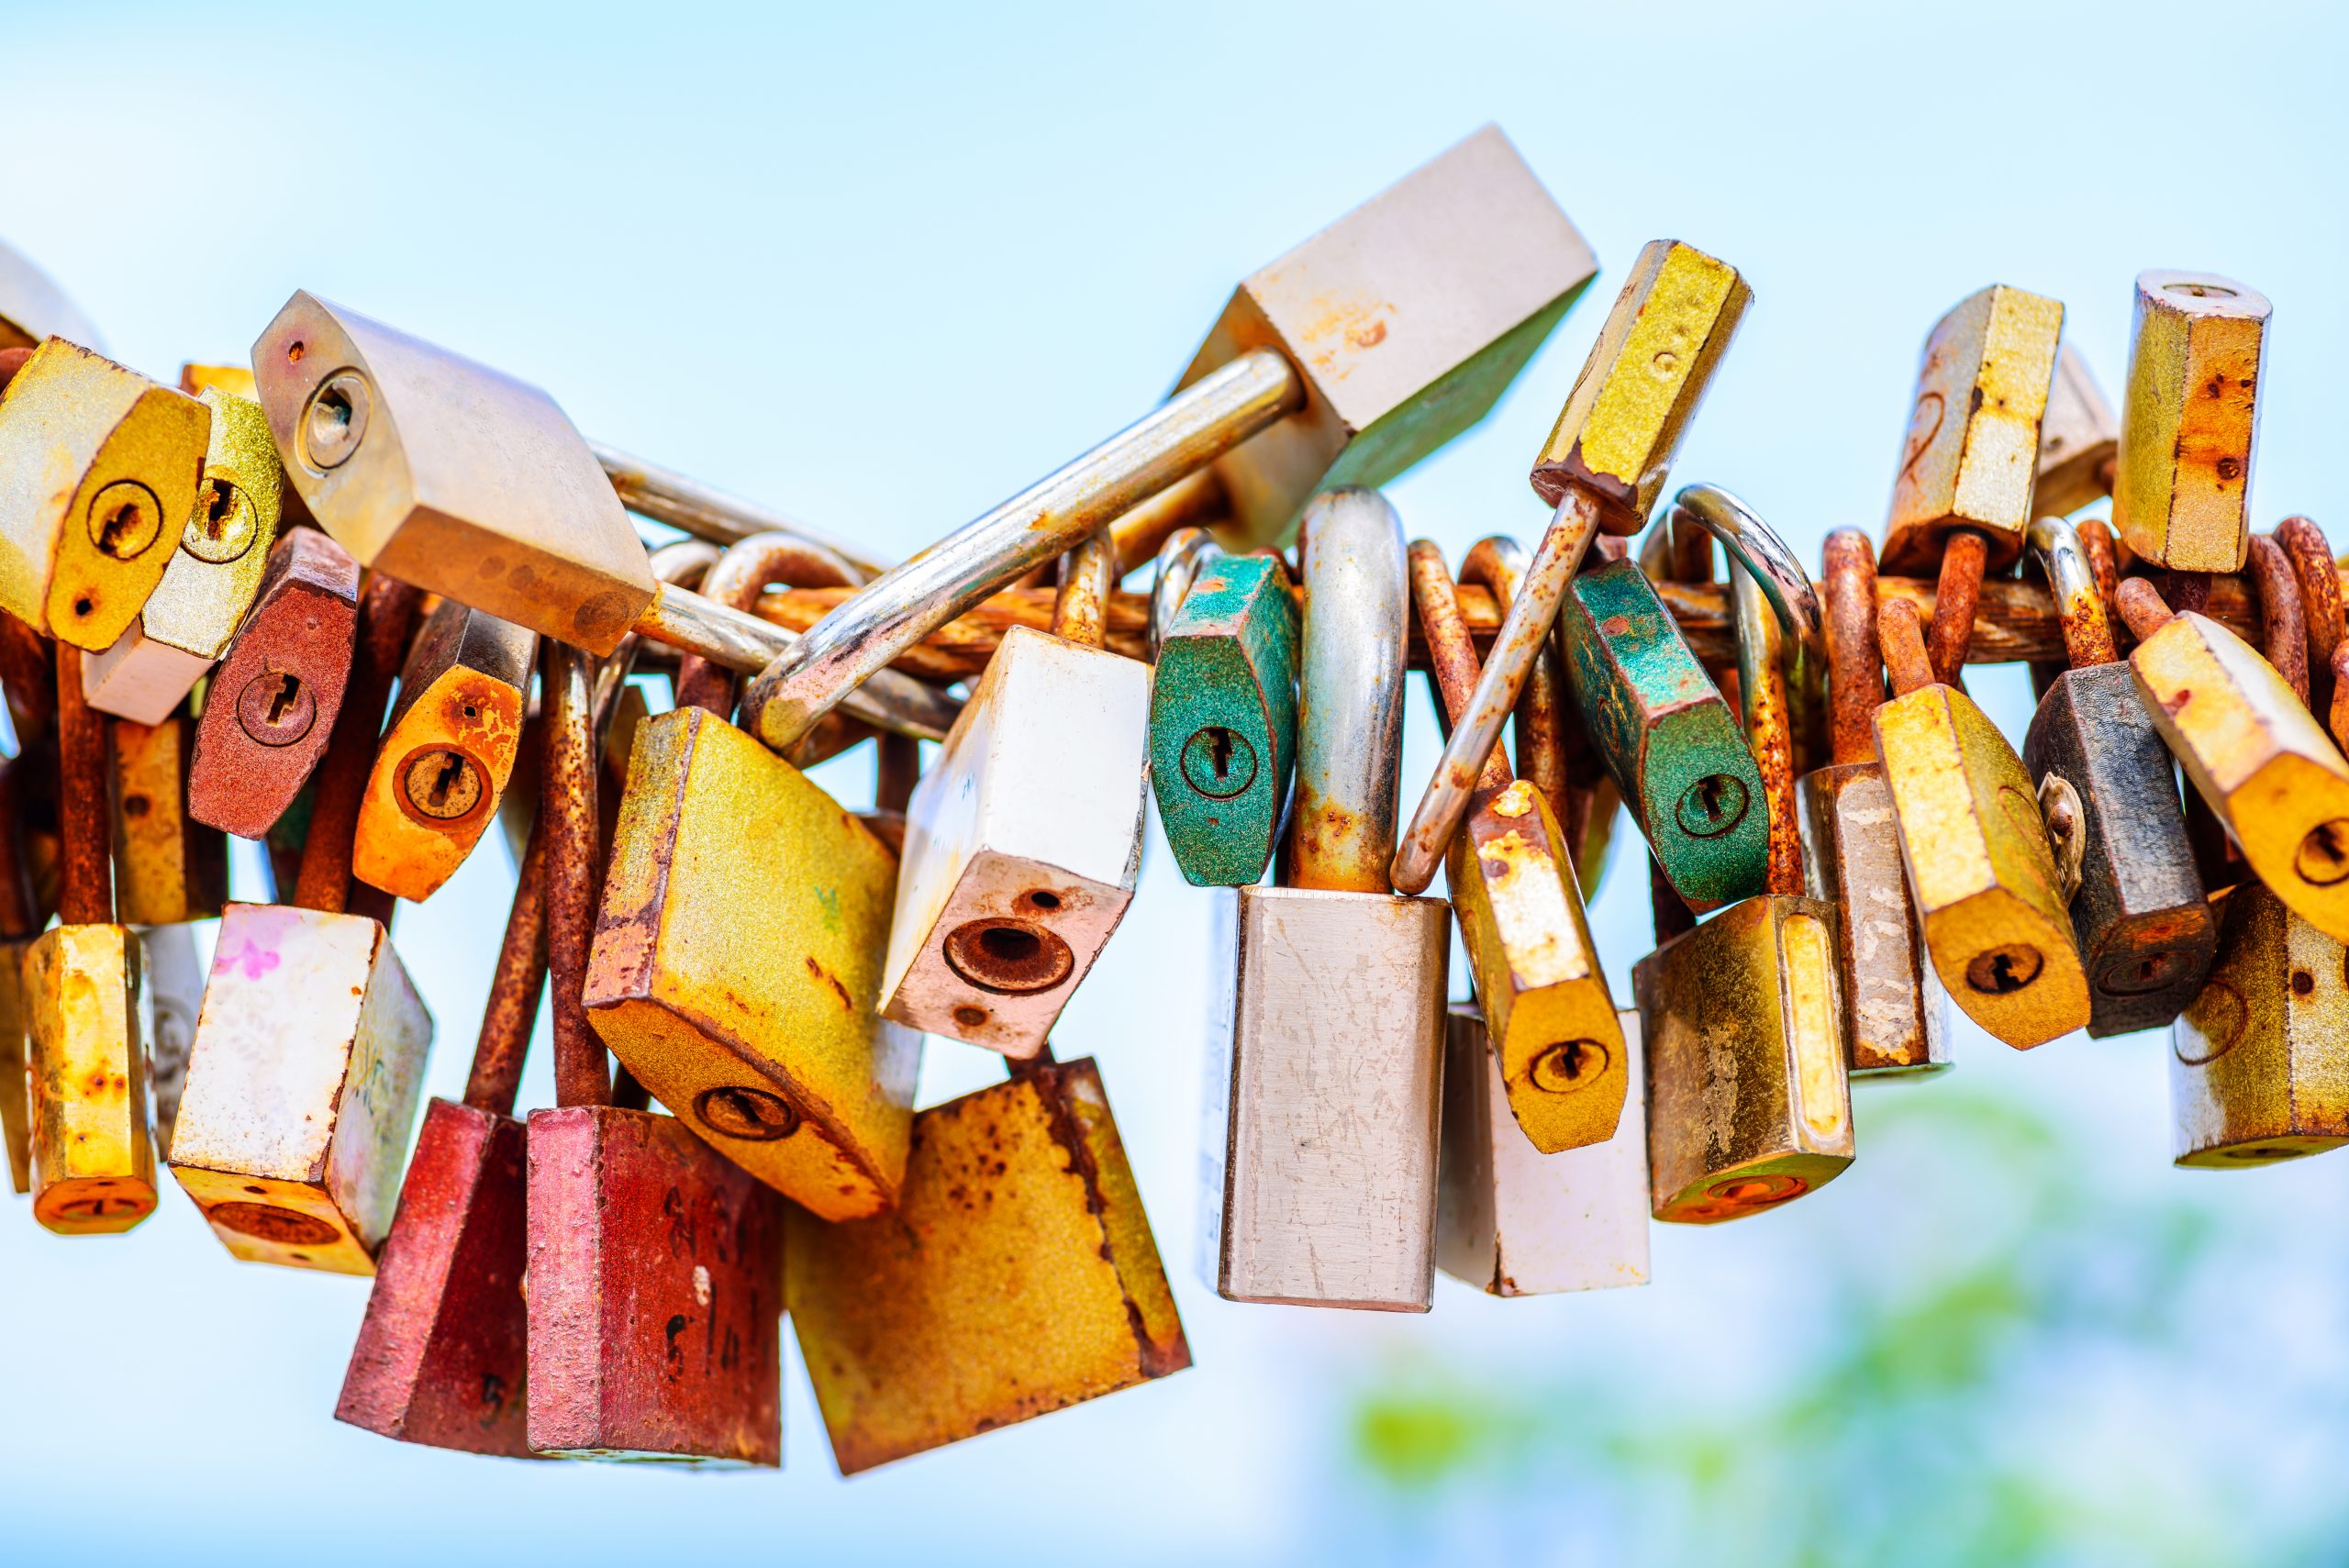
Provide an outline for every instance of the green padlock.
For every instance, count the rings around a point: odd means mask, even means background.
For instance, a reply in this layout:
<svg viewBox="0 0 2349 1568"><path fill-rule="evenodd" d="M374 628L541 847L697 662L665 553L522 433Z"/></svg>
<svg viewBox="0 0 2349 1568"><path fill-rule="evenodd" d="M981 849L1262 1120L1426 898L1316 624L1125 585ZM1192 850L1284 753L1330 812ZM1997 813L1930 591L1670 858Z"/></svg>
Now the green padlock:
<svg viewBox="0 0 2349 1568"><path fill-rule="evenodd" d="M1156 660L1149 727L1152 779L1164 834L1184 876L1194 885L1243 886L1260 881L1269 862L1294 767L1299 622L1282 562L1271 555L1226 556L1195 528L1171 535L1162 551L1152 601Z"/></svg>
<svg viewBox="0 0 2349 1568"><path fill-rule="evenodd" d="M1570 687L1584 723L1672 887L1699 913L1761 892L1766 873L1768 830L1763 781L1738 722L1637 562L1625 559L1577 576L1562 603L1560 617Z"/></svg>

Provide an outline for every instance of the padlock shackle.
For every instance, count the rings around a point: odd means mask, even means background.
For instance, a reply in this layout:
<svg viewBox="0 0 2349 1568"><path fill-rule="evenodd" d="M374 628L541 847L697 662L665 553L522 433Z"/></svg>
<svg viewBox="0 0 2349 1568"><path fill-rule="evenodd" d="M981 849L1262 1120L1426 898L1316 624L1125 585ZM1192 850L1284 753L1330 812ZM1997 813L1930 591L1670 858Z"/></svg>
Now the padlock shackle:
<svg viewBox="0 0 2349 1568"><path fill-rule="evenodd" d="M109 925L114 920L109 809L109 718L86 702L83 678L83 651L60 639L54 641L60 781L59 797L60 840L59 920L66 926Z"/></svg>
<svg viewBox="0 0 2349 1568"><path fill-rule="evenodd" d="M821 530L795 517L708 485L591 439L586 443L623 505L629 511L727 548L760 535L780 532L790 534L859 568L865 576L886 571L891 563L853 540Z"/></svg>
<svg viewBox="0 0 2349 1568"><path fill-rule="evenodd" d="M888 571L828 615L760 672L743 695L748 726L772 749L785 752L836 705L932 632L1002 586L1061 555L1130 509L1305 406L1304 379L1278 350L1259 348L1242 354L1180 392L1121 432L951 534L914 559Z"/></svg>
<svg viewBox="0 0 2349 1568"><path fill-rule="evenodd" d="M1959 679L1970 650L1975 617L1990 550L1988 538L1978 529L1959 527L1947 533L1936 582L1931 624L1927 630L1927 645L1936 681L1954 686Z"/></svg>
<svg viewBox="0 0 2349 1568"><path fill-rule="evenodd" d="M592 709L591 655L549 638L542 642L541 703L546 745L540 822L543 839L546 940L552 1009L552 1044L559 1107L610 1106L611 1078L606 1048L589 1022L584 1002L584 989L596 918L595 895L601 853L596 794L596 758Z"/></svg>
<svg viewBox="0 0 2349 1568"><path fill-rule="evenodd" d="M345 913L351 896L351 865L358 825L392 688L405 664L423 594L418 588L379 573L372 574L360 594L352 663L330 737L313 777L312 808L292 906L323 913Z"/></svg>
<svg viewBox="0 0 2349 1568"><path fill-rule="evenodd" d="M2026 537L2028 557L2039 565L2047 581L2062 630L2069 665L2076 670L2119 662L2121 656L2112 636L2099 581L2077 528L2066 518L2047 515L2032 521Z"/></svg>
<svg viewBox="0 0 2349 1568"><path fill-rule="evenodd" d="M703 597L747 614L769 584L788 587L857 587L868 581L870 573L827 545L796 532L779 529L749 535L731 543L703 575L697 592ZM676 706L697 706L721 718L731 720L739 685L735 670L696 652L687 652L680 662L674 682Z"/></svg>
<svg viewBox="0 0 2349 1568"><path fill-rule="evenodd" d="M1066 552L1059 562L1058 583L1051 628L1052 635L1077 646L1099 651L1105 645L1107 608L1118 579L1116 548L1106 528L1097 531Z"/></svg>
<svg viewBox="0 0 2349 1568"><path fill-rule="evenodd" d="M1182 527L1168 534L1157 550L1150 595L1150 612L1147 642L1150 662L1155 666L1164 638L1199 574L1227 553L1204 528Z"/></svg>
<svg viewBox="0 0 2349 1568"><path fill-rule="evenodd" d="M1391 505L1375 490L1348 487L1323 492L1306 507L1301 570L1305 598L1299 651L1299 690L1295 792L1289 810L1289 887L1386 895L1395 840L1409 607L1406 551L1401 520Z"/></svg>
<svg viewBox="0 0 2349 1568"><path fill-rule="evenodd" d="M1894 696L1905 696L1938 683L1925 642L1922 624L1914 604L1903 597L1882 602L1877 613L1877 639Z"/></svg>
<svg viewBox="0 0 2349 1568"><path fill-rule="evenodd" d="M1865 529L1842 528L1830 532L1822 545L1822 572L1826 620L1831 763L1837 766L1865 765L1877 760L1872 717L1883 699L1885 686L1877 632L1877 582L1872 542Z"/></svg>
<svg viewBox="0 0 2349 1568"><path fill-rule="evenodd" d="M1827 754L1825 729L1829 662L1819 594L1797 555L1753 510L1725 488L1699 482L1680 489L1659 528L1684 515L1721 543L1731 567L1733 605L1741 603L1740 572L1756 586L1776 621L1784 651L1777 662L1787 688L1790 753L1798 771L1808 771Z"/></svg>
<svg viewBox="0 0 2349 1568"><path fill-rule="evenodd" d="M517 884L484 1011L463 1099L465 1106L500 1117L513 1114L529 1039L534 1030L549 962L545 902L546 817L541 811L533 821L518 874Z"/></svg>
<svg viewBox="0 0 2349 1568"><path fill-rule="evenodd" d="M2299 584L2292 562L2277 541L2266 536L2253 534L2247 541L2247 568L2254 580L2262 613L2262 652L2306 707L2310 691L2308 639Z"/></svg>
<svg viewBox="0 0 2349 1568"><path fill-rule="evenodd" d="M2277 524L2273 537L2288 555L2298 577L2310 659L2315 668L2329 668L2344 636L2344 613L2338 566L2321 529L2308 517L2294 515Z"/></svg>
<svg viewBox="0 0 2349 1568"><path fill-rule="evenodd" d="M1796 640L1787 635L1765 586L1756 574L1731 566L1732 609L1737 633L1742 720L1746 740L1761 776L1767 819L1767 853L1765 891L1773 895L1800 895L1805 890L1795 784L1797 771L1791 713L1792 691L1787 670Z"/></svg>
<svg viewBox="0 0 2349 1568"><path fill-rule="evenodd" d="M2116 593L2116 606L2134 638L2142 643L2167 624L2176 615L2151 581L2142 576L2122 581Z"/></svg>
<svg viewBox="0 0 2349 1568"><path fill-rule="evenodd" d="M1514 715L1518 767L1546 800L1573 844L1581 845L1601 766L1568 702L1563 662L1554 635L1534 661ZM1531 560L1520 542L1505 535L1492 535L1473 545L1460 565L1459 583L1486 586L1504 617L1520 591Z"/></svg>
<svg viewBox="0 0 2349 1568"><path fill-rule="evenodd" d="M650 551L649 565L657 584L690 589L696 586L718 562L723 553L717 546L698 539L664 544ZM598 666L596 673L595 700L599 729L606 722L641 652L645 638L632 629Z"/></svg>
<svg viewBox="0 0 2349 1568"><path fill-rule="evenodd" d="M1455 586L1439 545L1420 539L1408 546L1407 560L1412 604L1419 619L1428 654L1430 681L1447 723L1456 722L1471 699L1479 671L1479 662L1467 624L1459 606ZM1475 787L1479 793L1499 791L1512 783L1513 775L1505 749L1496 744L1483 764Z"/></svg>

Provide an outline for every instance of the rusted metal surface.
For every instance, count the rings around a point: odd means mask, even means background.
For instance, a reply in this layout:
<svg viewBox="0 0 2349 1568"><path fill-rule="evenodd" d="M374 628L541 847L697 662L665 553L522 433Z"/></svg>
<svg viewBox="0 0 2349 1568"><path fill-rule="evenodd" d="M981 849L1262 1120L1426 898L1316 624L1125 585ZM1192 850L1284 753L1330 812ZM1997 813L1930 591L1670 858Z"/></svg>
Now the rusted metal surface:
<svg viewBox="0 0 2349 1568"><path fill-rule="evenodd" d="M894 813L902 816L921 773L918 743L909 738L885 734L876 736L874 805L877 811Z"/></svg>
<svg viewBox="0 0 2349 1568"><path fill-rule="evenodd" d="M2206 615L2215 588L2213 573L2172 569L2163 574L2168 600L2178 610Z"/></svg>
<svg viewBox="0 0 2349 1568"><path fill-rule="evenodd" d="M2110 613L2118 586L2119 573L2115 545L2109 525L2100 518L2083 518L2075 525L2081 547L2096 583L2100 599Z"/></svg>
<svg viewBox="0 0 2349 1568"><path fill-rule="evenodd" d="M1455 726L1473 697L1480 663L1458 608L1452 578L1440 547L1425 539L1411 542L1407 552L1412 603L1429 651L1431 675L1442 706ZM1506 788L1513 775L1505 750L1497 744L1485 759L1475 785L1479 794Z"/></svg>
<svg viewBox="0 0 2349 1568"><path fill-rule="evenodd" d="M1591 806L1591 787L1599 768L1566 698L1563 663L1553 641L1545 645L1530 672L1513 719L1519 766L1556 816L1579 873ZM1503 615L1518 592L1530 561L1521 545L1505 536L1491 536L1475 543L1462 562L1460 580L1451 595L1452 614L1460 615L1457 586L1472 584L1485 587ZM1586 763L1586 776L1577 781L1569 770L1569 749L1578 749Z"/></svg>
<svg viewBox="0 0 2349 1568"><path fill-rule="evenodd" d="M2256 426L2256 390L2263 373L2269 301L2240 282L2209 274L2148 270L2136 277L2132 338L2113 491L2114 527L2137 555L2152 563L2188 573L2234 572L2243 566L2248 532L2247 497Z"/></svg>
<svg viewBox="0 0 2349 1568"><path fill-rule="evenodd" d="M312 789L309 822L293 903L303 908L336 914L348 907L353 847L385 705L404 661L421 594L407 584L379 574L370 579L358 607L354 647L347 667L348 677Z"/></svg>
<svg viewBox="0 0 2349 1568"><path fill-rule="evenodd" d="M2335 1149L2349 1140L2349 1087L2343 1072L2343 1041L2349 1037L2349 962L2342 942L2295 914L2266 886L2254 880L2227 891L2219 901L2221 933L2209 981L2172 1028L2169 1073L2173 1157L2180 1167L2246 1169Z"/></svg>
<svg viewBox="0 0 2349 1568"><path fill-rule="evenodd" d="M1894 695L1907 695L1938 681L1925 645L1923 630L1914 606L1904 599L1881 604L1877 617L1878 642Z"/></svg>
<svg viewBox="0 0 2349 1568"><path fill-rule="evenodd" d="M552 1038L558 1103L564 1107L608 1106L611 1077L604 1044L591 1027L582 995L596 925L595 867L600 862L590 660L577 648L550 640L543 645L542 706L545 714L546 743L540 816L544 839L546 937L552 996Z"/></svg>
<svg viewBox="0 0 2349 1568"><path fill-rule="evenodd" d="M2150 638L2173 617L2174 612L2152 582L2143 578L2123 580L2116 594L2116 606L2134 638L2141 642Z"/></svg>
<svg viewBox="0 0 2349 1568"><path fill-rule="evenodd" d="M1794 738L1787 672L1789 638L1755 577L1732 566L1741 649L1739 669L1744 735L1760 774L1767 829L1767 859L1764 891L1772 895L1800 896L1805 887L1802 848L1796 802Z"/></svg>
<svg viewBox="0 0 2349 1568"><path fill-rule="evenodd" d="M16 617L0 612L0 684L5 684L10 713L20 740L38 737L48 729L55 710L54 661L48 639Z"/></svg>
<svg viewBox="0 0 2349 1568"><path fill-rule="evenodd" d="M1883 768L1875 759L1872 733L1869 760L1816 769L1797 782L1804 835L1806 892L1841 908L1836 934L1849 1068L1854 1075L1910 1075L1937 1072L1949 1065L1947 996L1924 952L1921 931L1901 859L1901 842Z"/></svg>
<svg viewBox="0 0 2349 1568"><path fill-rule="evenodd" d="M1855 765L1875 761L1872 717L1883 695L1882 659L1877 647L1876 580L1871 543L1865 531L1846 528L1831 532L1822 548L1831 755L1835 766Z"/></svg>
<svg viewBox="0 0 2349 1568"><path fill-rule="evenodd" d="M2331 674L2334 652L2343 639L2344 617L2340 574L2329 544L2320 528L2305 515L2285 517L2275 528L2274 540L2285 550L2299 584L2310 677L2310 705L2319 714L2329 712L2335 686Z"/></svg>
<svg viewBox="0 0 2349 1568"><path fill-rule="evenodd" d="M142 926L175 924L218 916L228 893L227 840L220 831L194 821L186 813L186 783L195 724L184 715L173 715L152 726L117 718L111 725L112 814L117 913L124 923Z"/></svg>
<svg viewBox="0 0 2349 1568"><path fill-rule="evenodd" d="M1097 650L1104 646L1107 601L1115 589L1117 560L1112 541L1106 531L1097 532L1073 547L1061 560L1052 627L1052 635L1081 647Z"/></svg>
<svg viewBox="0 0 2349 1568"><path fill-rule="evenodd" d="M290 806L325 754L339 720L352 664L359 585L357 566L347 550L316 529L295 529L278 540L254 606L215 673L196 735L189 784L189 814L199 821L244 837L261 839ZM380 712L368 720L368 744Z"/></svg>
<svg viewBox="0 0 2349 1568"><path fill-rule="evenodd" d="M753 534L733 544L701 580L700 594L735 610L751 610L771 583L803 587L854 588L864 582L868 573L835 551L793 532L770 531ZM675 704L698 706L724 719L732 717L740 678L732 670L688 651L681 657L674 679Z"/></svg>
<svg viewBox="0 0 2349 1568"><path fill-rule="evenodd" d="M2330 665L2332 681L2332 696L2328 711L2329 729L2338 743L2349 750L2349 638L2335 647Z"/></svg>
<svg viewBox="0 0 2349 1568"><path fill-rule="evenodd" d="M1231 505L1219 473L1208 468L1181 479L1119 517L1109 527L1119 576L1153 559L1168 538L1185 528L1211 528L1231 522Z"/></svg>
<svg viewBox="0 0 2349 1568"><path fill-rule="evenodd" d="M2028 545L2059 612L2069 668L2079 670L2116 662L2121 659L2111 631L2104 596L2079 530L2065 518L2050 517L2035 520L2028 533Z"/></svg>
<svg viewBox="0 0 2349 1568"><path fill-rule="evenodd" d="M546 838L542 818L532 828L518 874L517 884L492 981L463 1098L466 1106L501 1118L510 1118L548 971L545 885Z"/></svg>
<svg viewBox="0 0 2349 1568"><path fill-rule="evenodd" d="M1977 529L1961 528L1949 533L1936 584L1932 617L1928 633L1928 651L1936 679L1946 684L1957 685L1966 657L1987 555L1987 541Z"/></svg>
<svg viewBox="0 0 2349 1568"><path fill-rule="evenodd" d="M1300 640L1297 762L1287 853L1288 886L1385 895L1394 841L1403 701L1403 655L1410 616L1407 555L1398 516L1375 491L1327 492L1307 509L1308 529L1301 574L1309 592ZM1452 828L1447 826L1422 888L1449 847ZM1464 805L1473 772L1461 782ZM1469 767L1481 768L1482 751Z"/></svg>
<svg viewBox="0 0 2349 1568"><path fill-rule="evenodd" d="M149 1123L146 1049L139 1003L141 941L123 925L60 924L32 941L21 961L28 1029L30 1153L33 1217L47 1229L65 1235L106 1234L130 1229L152 1212L157 1201L152 1141Z"/></svg>
<svg viewBox="0 0 2349 1568"><path fill-rule="evenodd" d="M61 871L59 917L65 925L104 925L114 919L110 853L108 738L108 717L87 706L82 682L80 651L61 641L55 645L60 766Z"/></svg>
<svg viewBox="0 0 2349 1568"><path fill-rule="evenodd" d="M2262 614L2262 652L2305 705L2310 699L2310 641L2302 611L2301 594L2293 563L2275 539L2254 534L2247 541L2247 569L2254 583Z"/></svg>

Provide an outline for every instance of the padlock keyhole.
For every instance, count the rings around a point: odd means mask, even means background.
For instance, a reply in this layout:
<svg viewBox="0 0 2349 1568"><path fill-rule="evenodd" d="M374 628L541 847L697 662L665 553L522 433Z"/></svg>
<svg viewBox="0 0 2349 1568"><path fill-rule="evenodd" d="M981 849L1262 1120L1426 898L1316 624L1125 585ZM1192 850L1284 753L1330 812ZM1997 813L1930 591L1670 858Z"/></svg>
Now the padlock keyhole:
<svg viewBox="0 0 2349 1568"><path fill-rule="evenodd" d="M273 728L283 723L299 694L301 683L294 674L281 673L278 677L278 687L270 699L267 706L265 723Z"/></svg>
<svg viewBox="0 0 2349 1568"><path fill-rule="evenodd" d="M1185 781L1200 795L1215 799L1227 799L1247 791L1256 777L1259 764L1255 751L1246 737L1230 727L1210 724L1195 732L1186 742L1180 762Z"/></svg>
<svg viewBox="0 0 2349 1568"><path fill-rule="evenodd" d="M1713 773L1699 778L1684 792L1675 808L1675 817L1681 828L1694 838L1710 839L1727 832L1743 819L1750 807L1750 793L1742 781L1729 773Z"/></svg>
<svg viewBox="0 0 2349 1568"><path fill-rule="evenodd" d="M2318 824L2305 835L2297 851L2294 870L2303 881L2314 886L2331 886L2349 879L2349 818L2336 818Z"/></svg>
<svg viewBox="0 0 2349 1568"><path fill-rule="evenodd" d="M452 753L445 757L431 784L428 796L429 805L436 808L444 808L448 806L450 793L458 781L464 768L464 762Z"/></svg>
<svg viewBox="0 0 2349 1568"><path fill-rule="evenodd" d="M1968 965L1965 973L1968 984L1976 992L1996 995L2010 995L2026 987L2038 978L2045 959L2036 947L2026 944L2011 944L1978 953Z"/></svg>

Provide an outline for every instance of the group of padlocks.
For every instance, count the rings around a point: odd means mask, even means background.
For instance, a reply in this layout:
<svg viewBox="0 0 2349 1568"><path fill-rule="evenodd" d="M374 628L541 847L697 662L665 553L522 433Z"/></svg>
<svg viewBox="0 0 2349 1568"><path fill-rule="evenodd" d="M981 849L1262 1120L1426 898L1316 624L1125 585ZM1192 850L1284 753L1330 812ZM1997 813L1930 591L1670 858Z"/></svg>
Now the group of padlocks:
<svg viewBox="0 0 2349 1568"><path fill-rule="evenodd" d="M2255 1163L2349 1139L2349 662L2339 569L2313 523L2251 535L2246 505L2266 302L2221 278L2144 272L2117 421L2041 295L1987 287L1932 328L1883 541L1832 532L1819 582L1752 509L1709 484L1664 494L1671 456L1752 295L1733 267L1675 240L1642 251L1531 473L1551 517L1532 549L1496 535L1453 567L1375 489L1483 417L1596 274L1588 247L1500 133L1486 128L1242 283L1166 404L904 564L585 440L540 390L306 293L294 295L238 368L188 365L175 391L98 356L94 331L38 272L0 254L0 670L19 746L0 774L0 1106L15 1183L54 1232L126 1231L155 1207L157 1153L237 1258L374 1277L337 1416L393 1438L488 1453L780 1462L780 1320L788 1311L841 1470L854 1472L1185 1368L1189 1351L1096 1064L1055 1059L1049 1038L1135 894L1150 799L1186 879L1214 891L1205 1269L1229 1300L1423 1311L1437 1266L1499 1296L1642 1283L1650 1221L1721 1222L1800 1197L1854 1160L1851 1079L1945 1067L1948 1003L2012 1046L2168 1026L2179 1163ZM497 821L518 875L464 1099L417 1107L433 1024L390 939L395 898L426 905ZM1605 979L1584 909L1624 815L1649 851L1656 939L1625 1008ZM1963 693L1968 660L2029 660L2044 695L2020 754ZM1006 1083L917 1112L913 1092L925 1033L1001 1052ZM1425 669L1447 744L1407 824L1397 805L1407 670ZM799 770L870 740L875 809L846 812ZM281 902L224 903L226 832L266 841ZM542 988L550 990L557 1106L513 1114ZM1446 1000L1455 918L1475 1000ZM218 916L212 967L198 974L188 922ZM689 536L648 542L629 512Z"/></svg>

